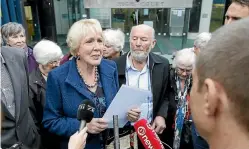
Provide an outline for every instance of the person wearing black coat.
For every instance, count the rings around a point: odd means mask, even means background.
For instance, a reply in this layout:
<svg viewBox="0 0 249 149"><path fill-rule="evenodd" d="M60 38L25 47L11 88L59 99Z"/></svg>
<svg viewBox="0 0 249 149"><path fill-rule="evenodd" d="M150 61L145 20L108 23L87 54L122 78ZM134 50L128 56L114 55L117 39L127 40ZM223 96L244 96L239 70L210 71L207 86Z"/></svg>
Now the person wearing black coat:
<svg viewBox="0 0 249 149"><path fill-rule="evenodd" d="M191 136L191 126L192 122L189 103L190 97L190 92L192 85L192 77L191 75L195 59L195 55L193 49L191 48L189 49L184 49L177 52L170 70L170 88L169 99L168 116L166 122L167 127L163 135L164 140L166 140L166 143L175 149L193 148ZM184 110L185 112L180 113Z"/></svg>
<svg viewBox="0 0 249 149"><path fill-rule="evenodd" d="M48 73L54 68L58 66L59 65L59 61L63 55L61 50L60 47L51 41L47 40L42 40L35 45L33 52L37 62L39 64L38 68L35 69L30 73L29 78L29 89L30 109L36 126L38 130L42 137L42 148L45 149L55 149L59 148L59 144L57 143L57 139L59 139L59 137L52 134L48 133L48 131L42 127L41 123L43 118L43 111L45 102L46 90L46 81Z"/></svg>
<svg viewBox="0 0 249 149"><path fill-rule="evenodd" d="M154 36L154 29L147 25L142 24L132 27L130 35L130 51L122 56L115 60L118 70L119 83L120 87L124 84L129 86L147 90L152 93L152 96L147 99L146 103L143 104L143 107L130 109L127 112L127 120L130 122L135 122L142 118L146 119L152 126L156 133L162 134L166 127L165 121L167 118L168 104L169 76L169 72L170 68L169 61L165 58L159 55L152 53L151 51L154 47L156 43ZM127 142L131 141L130 146L136 148L136 144L139 149L143 148L142 144L134 137L130 137ZM129 124L126 124L127 128L120 129L120 133L123 134L130 131L131 136L133 135L133 127L129 128ZM137 100L135 99L128 99L131 100Z"/></svg>

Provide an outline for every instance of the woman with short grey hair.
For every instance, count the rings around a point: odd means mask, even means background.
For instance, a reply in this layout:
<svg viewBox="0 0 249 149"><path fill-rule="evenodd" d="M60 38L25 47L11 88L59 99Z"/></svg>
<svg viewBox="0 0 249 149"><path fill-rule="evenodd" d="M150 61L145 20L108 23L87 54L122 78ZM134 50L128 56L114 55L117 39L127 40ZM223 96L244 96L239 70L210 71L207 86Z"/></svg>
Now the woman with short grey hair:
<svg viewBox="0 0 249 149"><path fill-rule="evenodd" d="M32 48L27 46L26 41L26 36L24 27L20 24L15 22L10 22L1 26L1 32L3 41L7 46L19 48L24 49L28 58L28 67L29 72L30 72L38 66L36 62L34 57L33 56L33 52Z"/></svg>
<svg viewBox="0 0 249 149"><path fill-rule="evenodd" d="M197 36L197 37L194 42L194 51L197 55L199 53L201 49L203 49L207 44L211 38L212 34L211 36L211 33L205 32L201 33Z"/></svg>
<svg viewBox="0 0 249 149"><path fill-rule="evenodd" d="M36 60L39 65L38 68L35 69L30 73L29 78L29 92L30 102L31 106L30 107L32 115L35 121L36 126L41 130L42 143L45 148L59 148L56 136L52 136L52 134L47 134L41 126L43 115L43 111L45 102L47 78L49 72L53 69L58 66L61 58L63 56L61 48L55 43L51 41L47 40L42 40L36 44L33 50L33 53Z"/></svg>
<svg viewBox="0 0 249 149"><path fill-rule="evenodd" d="M2 38L4 43L9 46L14 47L20 48L24 48L26 47L26 43L25 30L21 24L14 22L9 22L9 23L2 25L1 30Z"/></svg>
<svg viewBox="0 0 249 149"><path fill-rule="evenodd" d="M122 55L125 41L125 36L123 32L119 29L105 29L107 30L103 31L104 43L103 56L108 59L113 59L117 58Z"/></svg>
<svg viewBox="0 0 249 149"><path fill-rule="evenodd" d="M190 91L192 84L192 78L191 76L193 67L194 67L195 58L195 54L193 48L187 48L176 52L175 58L174 58L173 62L173 66L170 72L170 87L171 92L169 93L170 101L167 120L168 118L168 123L169 127L174 129L169 130L168 134L170 134L171 138L167 138L167 140L170 140L169 143L174 149L193 148L192 146L192 142L187 139L190 139L191 134L190 131L190 119L189 98Z"/></svg>
<svg viewBox="0 0 249 149"><path fill-rule="evenodd" d="M62 51L60 47L55 43L51 41L47 40L43 40L39 42L38 42L35 46L33 50L33 54L36 60L39 65L38 67L41 73L45 80L46 80L48 73L54 68L59 66L60 59L63 57Z"/></svg>

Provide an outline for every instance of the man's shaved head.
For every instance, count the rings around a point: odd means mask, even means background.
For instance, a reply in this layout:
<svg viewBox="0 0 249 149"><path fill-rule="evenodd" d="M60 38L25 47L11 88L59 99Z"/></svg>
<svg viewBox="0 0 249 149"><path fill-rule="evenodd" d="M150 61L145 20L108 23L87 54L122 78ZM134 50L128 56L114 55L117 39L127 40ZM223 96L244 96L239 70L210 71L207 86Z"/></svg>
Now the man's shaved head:
<svg viewBox="0 0 249 149"><path fill-rule="evenodd" d="M199 90L203 87L204 81L208 78L212 79L224 89L228 98L229 99L232 111L231 113L237 121L239 123L245 127L249 131L249 93L249 29L249 18L240 20L233 23L225 26L219 29L213 33L213 37L211 39L201 52L197 59L196 66L196 71L199 83L198 82Z"/></svg>

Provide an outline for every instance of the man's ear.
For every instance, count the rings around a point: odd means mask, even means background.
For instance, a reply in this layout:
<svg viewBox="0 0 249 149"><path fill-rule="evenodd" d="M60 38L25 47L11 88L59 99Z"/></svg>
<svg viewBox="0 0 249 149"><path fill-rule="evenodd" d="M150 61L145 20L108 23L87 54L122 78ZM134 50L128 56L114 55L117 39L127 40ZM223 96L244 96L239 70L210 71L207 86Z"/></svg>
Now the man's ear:
<svg viewBox="0 0 249 149"><path fill-rule="evenodd" d="M218 106L219 106L220 102L219 96L219 92L216 86L216 82L214 80L207 78L209 79L205 79L204 84L204 101L205 99L204 113L208 116L214 116L216 114Z"/></svg>
<svg viewBox="0 0 249 149"><path fill-rule="evenodd" d="M151 46L153 50L154 46L155 47L157 41L155 40L157 39L153 39Z"/></svg>

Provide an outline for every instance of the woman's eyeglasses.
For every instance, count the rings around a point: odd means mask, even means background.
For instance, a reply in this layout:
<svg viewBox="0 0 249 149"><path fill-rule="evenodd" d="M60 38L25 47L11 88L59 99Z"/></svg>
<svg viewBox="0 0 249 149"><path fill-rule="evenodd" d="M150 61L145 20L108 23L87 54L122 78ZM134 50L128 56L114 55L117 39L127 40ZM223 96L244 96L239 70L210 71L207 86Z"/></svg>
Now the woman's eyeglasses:
<svg viewBox="0 0 249 149"><path fill-rule="evenodd" d="M184 73L185 71L186 73L187 74L191 74L192 73L192 69L185 69L177 67L177 72L180 74Z"/></svg>
<svg viewBox="0 0 249 149"><path fill-rule="evenodd" d="M60 60L55 61L50 62L48 62L54 66L58 66L60 64Z"/></svg>

